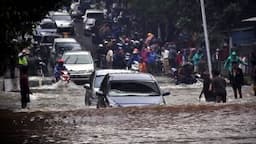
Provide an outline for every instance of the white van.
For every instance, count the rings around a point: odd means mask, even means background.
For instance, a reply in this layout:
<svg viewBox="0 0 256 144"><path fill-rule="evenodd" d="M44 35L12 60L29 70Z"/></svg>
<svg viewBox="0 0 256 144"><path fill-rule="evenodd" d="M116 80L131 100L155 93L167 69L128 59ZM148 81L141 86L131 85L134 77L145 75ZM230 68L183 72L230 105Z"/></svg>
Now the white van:
<svg viewBox="0 0 256 144"><path fill-rule="evenodd" d="M87 19L91 18L92 19L98 20L99 19L104 19L104 17L106 13L106 11L105 10L93 9L87 9L84 16L82 16L83 18L83 22L86 23Z"/></svg>
<svg viewBox="0 0 256 144"><path fill-rule="evenodd" d="M82 48L80 44L73 38L55 38L53 44L53 46L51 48L51 55L52 59L54 62L63 55L64 52L69 51L75 51L82 50Z"/></svg>
<svg viewBox="0 0 256 144"><path fill-rule="evenodd" d="M89 82L90 77L91 75L94 71L94 62L90 52L88 51L67 51L69 52L65 52L62 57L64 60L64 64L70 74L71 80L77 82Z"/></svg>

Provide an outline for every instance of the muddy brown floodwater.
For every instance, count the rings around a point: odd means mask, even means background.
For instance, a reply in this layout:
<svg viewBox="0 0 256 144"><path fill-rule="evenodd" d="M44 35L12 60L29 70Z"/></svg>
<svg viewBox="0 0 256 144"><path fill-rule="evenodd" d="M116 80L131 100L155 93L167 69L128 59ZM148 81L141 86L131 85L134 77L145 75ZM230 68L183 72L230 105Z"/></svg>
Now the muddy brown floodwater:
<svg viewBox="0 0 256 144"><path fill-rule="evenodd" d="M154 143L203 143L218 143L222 144L231 143L256 143L256 97L252 96L252 92L249 86L243 87L244 99L234 99L232 93L231 88L228 88L228 102L224 104L207 103L203 101L199 102L198 98L201 88L201 84L197 84L189 86L181 85L177 86L164 81L164 79L158 78L160 82L161 87L172 92L172 96L166 97L167 106L138 107L97 109L84 106L84 91L82 86L71 85L66 89L55 85L47 87L36 88L32 97L30 107L24 110L20 110L19 95L14 93L1 93L0 106L0 135L1 143L6 144L75 144L104 143L119 144Z"/></svg>
<svg viewBox="0 0 256 144"><path fill-rule="evenodd" d="M229 105L218 105L214 106L204 105L197 106L191 105L184 106L164 107L131 108L113 109L102 109L98 110L90 109L72 111L50 112L15 113L4 111L1 112L1 141L7 143L39 144L50 143L73 144L94 143L145 143L256 143L256 123L255 119L256 113L256 105L231 104Z"/></svg>

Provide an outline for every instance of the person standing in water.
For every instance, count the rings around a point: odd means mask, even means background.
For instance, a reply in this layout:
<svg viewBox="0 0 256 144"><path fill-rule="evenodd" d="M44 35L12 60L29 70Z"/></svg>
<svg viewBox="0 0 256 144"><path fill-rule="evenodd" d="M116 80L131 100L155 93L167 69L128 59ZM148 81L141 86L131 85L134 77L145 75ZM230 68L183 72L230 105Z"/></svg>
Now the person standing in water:
<svg viewBox="0 0 256 144"><path fill-rule="evenodd" d="M219 103L221 102L226 103L226 95L227 97L226 87L227 85L225 79L220 76L220 72L216 70L215 70L212 72L213 76L211 87L211 89L213 93L213 94L216 98L216 102Z"/></svg>

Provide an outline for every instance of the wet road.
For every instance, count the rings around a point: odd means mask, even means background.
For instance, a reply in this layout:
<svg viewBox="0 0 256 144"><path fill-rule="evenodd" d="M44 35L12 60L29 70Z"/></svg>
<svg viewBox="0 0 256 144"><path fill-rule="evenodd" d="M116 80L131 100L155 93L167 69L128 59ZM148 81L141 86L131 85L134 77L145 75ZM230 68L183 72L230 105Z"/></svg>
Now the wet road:
<svg viewBox="0 0 256 144"><path fill-rule="evenodd" d="M0 106L0 120L1 128L0 126L1 139L6 143L37 143L41 144L50 143L62 143L66 144L75 143L162 143L255 143L256 139L256 97L252 96L251 88L248 86L243 87L244 98L235 100L232 94L231 88L228 88L228 100L227 104L223 104L207 103L203 101L199 102L198 97L202 86L200 83L188 86L184 85L174 85L165 77L157 77L161 87L166 90L170 90L173 95L166 97L168 106L136 108L119 108L97 109L94 106L88 107L84 105L84 87L71 83L66 86L59 83L52 85L33 88L33 94L31 97L31 103L28 109L20 109L19 93L1 93Z"/></svg>
<svg viewBox="0 0 256 144"><path fill-rule="evenodd" d="M83 25L82 20L77 20L79 21L75 22L75 35L73 37L82 45L82 49L85 50L90 51L94 57L95 47L97 47L93 44L90 36L85 36L84 33L84 29L83 31L84 23Z"/></svg>

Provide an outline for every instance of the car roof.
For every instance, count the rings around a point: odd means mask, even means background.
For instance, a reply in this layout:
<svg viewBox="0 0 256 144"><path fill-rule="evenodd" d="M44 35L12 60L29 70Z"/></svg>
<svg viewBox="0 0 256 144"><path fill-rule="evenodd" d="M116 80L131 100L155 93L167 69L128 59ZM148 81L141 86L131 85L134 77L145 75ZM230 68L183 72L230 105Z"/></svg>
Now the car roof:
<svg viewBox="0 0 256 144"><path fill-rule="evenodd" d="M152 75L147 73L116 73L112 74L108 74L110 78L108 79L111 81L156 81Z"/></svg>
<svg viewBox="0 0 256 144"><path fill-rule="evenodd" d="M88 18L87 21L87 23L95 23L96 19L94 18Z"/></svg>
<svg viewBox="0 0 256 144"><path fill-rule="evenodd" d="M61 38L63 36L59 34L54 32L40 32L40 33L42 37L45 36L55 36ZM56 37L55 39L57 39Z"/></svg>
<svg viewBox="0 0 256 144"><path fill-rule="evenodd" d="M43 18L45 19L42 19L40 24L47 23L55 23L52 19L48 18Z"/></svg>
<svg viewBox="0 0 256 144"><path fill-rule="evenodd" d="M57 38L53 40L56 42L74 42L79 43L75 40L77 39L71 38Z"/></svg>
<svg viewBox="0 0 256 144"><path fill-rule="evenodd" d="M81 51L68 51L63 54L66 55L82 55L80 54L84 55L88 55L92 54L88 51L83 51L79 50Z"/></svg>
<svg viewBox="0 0 256 144"><path fill-rule="evenodd" d="M121 73L135 73L135 71L128 70L122 69L99 69L101 70L96 70L95 73L96 76L103 76L108 74Z"/></svg>
<svg viewBox="0 0 256 144"><path fill-rule="evenodd" d="M104 13L104 10L96 9L87 9L86 12L86 13L90 12L88 13Z"/></svg>
<svg viewBox="0 0 256 144"><path fill-rule="evenodd" d="M66 12L53 12L52 15L68 15L69 17L70 14Z"/></svg>

